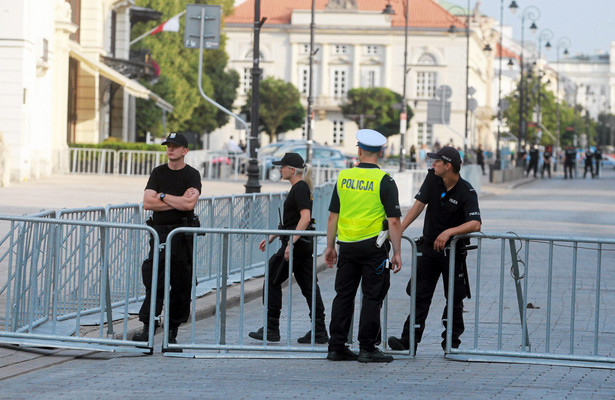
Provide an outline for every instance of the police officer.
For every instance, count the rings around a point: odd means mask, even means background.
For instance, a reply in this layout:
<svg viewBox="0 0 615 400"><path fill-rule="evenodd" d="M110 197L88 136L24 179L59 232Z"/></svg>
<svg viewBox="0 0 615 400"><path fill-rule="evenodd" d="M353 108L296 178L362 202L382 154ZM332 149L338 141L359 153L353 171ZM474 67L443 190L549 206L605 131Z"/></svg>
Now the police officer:
<svg viewBox="0 0 615 400"><path fill-rule="evenodd" d="M576 151L571 145L566 148L565 154L564 165L565 179L573 179L573 170L575 169L576 159Z"/></svg>
<svg viewBox="0 0 615 400"><path fill-rule="evenodd" d="M550 151L547 149L543 152L543 164L541 172L541 178L544 178L545 170L548 172L548 177L551 178L551 159L552 155Z"/></svg>
<svg viewBox="0 0 615 400"><path fill-rule="evenodd" d="M589 169L592 178L594 178L593 163L593 157L594 155L590 148L588 149L585 154L584 165L584 173L583 178L585 178L587 174L587 173Z"/></svg>
<svg viewBox="0 0 615 400"><path fill-rule="evenodd" d="M330 203L327 230L327 246L324 259L331 269L336 262L338 267L335 282L336 295L332 304L329 345L327 359L334 361L357 360L361 362L391 362L393 357L383 354L376 346L381 343L380 310L390 285L390 268L396 274L402 267L400 251L401 243L401 215L396 184L390 176L378 168L377 162L387 139L379 132L363 128L357 132L359 164L354 168L341 171ZM346 344L353 315L356 292L360 282L363 294L358 335L360 351L358 355L350 350ZM390 241L378 246L378 237L387 224ZM335 247L336 235L339 243L339 258ZM393 255L389 261L389 252L392 245Z"/></svg>
<svg viewBox="0 0 615 400"><path fill-rule="evenodd" d="M152 217L147 223L157 231L161 243L166 243L167 235L174 229L181 226L194 226L194 209L202 188L200 172L185 163L184 158L189 151L187 139L180 133L171 133L162 144L167 146L166 152L169 162L153 169L146 186L143 199L143 209L154 211ZM175 343L179 325L189 318L192 281L192 235L176 234L172 242L170 287L170 321L165 321L169 326L169 343ZM150 238L150 247L149 256L142 264L142 277L146 292L145 299L139 313L139 319L144 325L142 331L133 336L133 341L147 341L149 337L149 326L151 289L153 261L153 238ZM155 315L159 316L162 310L164 289L164 277L165 251L160 249L159 256L158 276Z"/></svg>
<svg viewBox="0 0 615 400"><path fill-rule="evenodd" d="M600 148L597 148L595 152L594 151L595 167L595 173L594 177L599 177L600 171L600 166L602 158L602 152Z"/></svg>
<svg viewBox="0 0 615 400"><path fill-rule="evenodd" d="M530 158L528 167L526 173L526 174L529 178L530 172L533 168L533 175L535 179L537 175L538 163L539 155L539 151L536 145L533 145L529 152L529 158Z"/></svg>
<svg viewBox="0 0 615 400"><path fill-rule="evenodd" d="M453 236L478 231L482 228L477 196L472 186L458 174L462 162L458 151L451 147L445 147L436 153L429 153L428 157L434 161L416 197L415 202L404 218L402 224L402 232L418 217L427 205L426 215L424 220L423 235L419 240L418 251L421 255L417 260L417 277L415 347L421 340L433 294L440 276L442 274L445 294L448 303L448 289L449 255L447 248ZM458 348L460 343L459 336L464 332L463 311L463 300L467 294L466 286L467 282L465 263L465 252L459 249L455 256L455 281L454 285L452 348ZM390 337L388 343L390 348L396 350L409 350L409 316L404 325L401 337ZM442 316L444 327L442 349L446 349L446 321L447 311L446 306ZM457 247L462 246L470 242L465 239L464 243L458 242Z"/></svg>

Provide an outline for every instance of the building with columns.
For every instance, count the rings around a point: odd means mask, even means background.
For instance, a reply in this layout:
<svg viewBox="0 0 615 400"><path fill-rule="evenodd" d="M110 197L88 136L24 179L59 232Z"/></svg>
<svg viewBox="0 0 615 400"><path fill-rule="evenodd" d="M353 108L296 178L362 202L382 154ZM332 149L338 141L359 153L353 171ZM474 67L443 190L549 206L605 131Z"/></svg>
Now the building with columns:
<svg viewBox="0 0 615 400"><path fill-rule="evenodd" d="M24 0L16 1L2 0L0 11L0 102L0 143L0 176L4 176L3 185L8 180L21 181L66 171L68 166L67 151L69 143L97 143L111 136L127 141L135 141L134 109L136 97L151 99L164 109L171 112L172 106L133 79L147 72L147 65L129 61L130 29L134 0Z"/></svg>
<svg viewBox="0 0 615 400"><path fill-rule="evenodd" d="M468 51L465 29L466 18L453 15L434 0L414 0L410 3L406 98L415 115L408 126L405 143L408 151L411 145L431 147L437 142L464 148L465 130L466 58L469 62L468 80L475 106L468 115L468 146L473 147L480 143L487 149L495 147L495 138L492 127L493 63L495 54L483 50L488 41L494 49L496 40L493 29L493 19L482 16L477 9L470 14L470 34ZM339 106L345 101L347 90L360 87L386 87L402 95L403 89L406 0L315 0L315 54L313 58L314 140L337 147L350 154L356 152L354 134L358 128L356 123L343 117ZM311 0L299 0L291 2L261 2L261 16L267 19L260 32L260 64L265 78L271 76L293 83L303 95L303 102L307 103L309 75ZM243 105L251 83L254 0L248 0L235 8L235 13L225 19L224 32L227 37L226 48L229 55L228 67L236 69L241 77L240 94L235 106ZM437 88L443 85L452 88L450 121L449 125L433 123L427 120L427 102L434 98ZM400 134L389 137L389 146L396 154L399 150ZM222 138L241 133L229 125L219 130ZM286 133L285 138L304 138L305 128ZM381 13L389 3L396 14L388 15ZM450 25L455 27L455 34L449 34Z"/></svg>

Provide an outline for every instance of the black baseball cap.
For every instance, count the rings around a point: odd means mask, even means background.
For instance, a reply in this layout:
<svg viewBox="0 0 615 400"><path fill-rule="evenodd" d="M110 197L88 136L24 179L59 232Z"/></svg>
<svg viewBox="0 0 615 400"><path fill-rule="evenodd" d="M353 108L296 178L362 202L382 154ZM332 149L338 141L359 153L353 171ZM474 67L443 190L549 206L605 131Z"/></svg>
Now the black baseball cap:
<svg viewBox="0 0 615 400"><path fill-rule="evenodd" d="M452 147L446 146L440 150L436 153L427 153L427 157L434 160L442 160L451 163L455 165L460 166L462 162L460 154L458 150Z"/></svg>
<svg viewBox="0 0 615 400"><path fill-rule="evenodd" d="M172 132L171 132L167 138L160 144L165 145L169 144L167 143L172 143L176 145L181 146L188 148L188 142L185 136L180 133Z"/></svg>
<svg viewBox="0 0 615 400"><path fill-rule="evenodd" d="M282 159L283 160L271 162L274 165L284 165L295 168L303 168L305 167L305 163L303 158L297 153L286 153Z"/></svg>

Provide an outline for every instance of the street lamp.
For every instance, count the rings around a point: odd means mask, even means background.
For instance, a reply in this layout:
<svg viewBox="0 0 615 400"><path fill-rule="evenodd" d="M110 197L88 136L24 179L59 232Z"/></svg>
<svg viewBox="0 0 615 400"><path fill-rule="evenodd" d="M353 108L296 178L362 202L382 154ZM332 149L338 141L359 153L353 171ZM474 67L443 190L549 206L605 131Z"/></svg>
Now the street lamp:
<svg viewBox="0 0 615 400"><path fill-rule="evenodd" d="M454 9L462 10L466 17L465 36L466 34L466 60L465 83L465 100L464 133L464 159L468 159L468 108L469 86L469 60L470 38L470 0L468 0L467 5L467 9L463 10L460 6L455 5L447 9L449 12ZM449 29L449 33L454 34L456 30L455 26L451 25Z"/></svg>
<svg viewBox="0 0 615 400"><path fill-rule="evenodd" d="M517 152L521 147L521 138L524 137L527 143L527 128L525 118L526 109L524 93L526 91L524 87L525 83L524 70L524 34L525 18L528 18L532 23L530 27L531 32L534 33L537 29L535 22L541 15L540 10L531 4L524 9L521 15L521 45L520 64L519 107L519 129L517 141ZM510 10L513 14L519 8L515 0L513 0L509 7Z"/></svg>
<svg viewBox="0 0 615 400"><path fill-rule="evenodd" d="M560 145L560 97L559 82L560 78L559 69L560 71L559 61L560 47L563 47L565 49L564 54L567 55L568 53L568 48L571 44L569 37L562 37L557 40L556 46L556 62L557 66L556 77L556 137L556 147L555 154L556 159L555 166L554 170L557 171L557 155L559 151ZM576 102L576 95L575 100Z"/></svg>
<svg viewBox="0 0 615 400"><path fill-rule="evenodd" d="M501 169L500 141L501 139L502 111L501 97L502 91L501 85L502 79L502 70L503 48L503 18L504 0L500 0L500 22L499 53L499 60L498 83L498 117L497 132L496 145L496 161L495 163L496 169Z"/></svg>
<svg viewBox="0 0 615 400"><path fill-rule="evenodd" d="M308 87L307 110L307 118L306 137L307 141L306 158L306 162L310 163L312 159L312 114L313 92L313 58L315 53L314 48L314 39L315 17L315 0L312 0L310 31L310 44L309 67Z"/></svg>
<svg viewBox="0 0 615 400"><path fill-rule="evenodd" d="M547 50L551 48L550 40L553 38L553 34L551 30L547 29L542 29L538 37L538 52L537 73L537 105L538 109L537 118L537 123L538 129L542 130L541 126L541 93L542 73L539 69L539 64L541 57L542 44L542 40L546 41L545 47Z"/></svg>
<svg viewBox="0 0 615 400"><path fill-rule="evenodd" d="M406 96L407 74L408 70L407 66L408 50L408 35L409 13L409 7L408 0L406 0L404 3L406 13L405 14L404 43L404 53L403 76L403 81L402 104L400 112L400 142L399 165L399 171L402 172L405 168L405 136L407 128L407 115ZM386 15L394 15L395 13L389 1L382 13Z"/></svg>

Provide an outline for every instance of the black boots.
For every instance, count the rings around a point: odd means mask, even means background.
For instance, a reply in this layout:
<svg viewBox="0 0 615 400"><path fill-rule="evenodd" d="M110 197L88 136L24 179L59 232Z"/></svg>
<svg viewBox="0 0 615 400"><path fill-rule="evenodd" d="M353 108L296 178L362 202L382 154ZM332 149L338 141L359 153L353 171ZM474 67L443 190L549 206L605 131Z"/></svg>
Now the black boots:
<svg viewBox="0 0 615 400"><path fill-rule="evenodd" d="M280 341L280 337L279 328L275 329L275 328L268 327L267 336L267 341L274 342L278 342ZM257 340L264 340L264 331L263 326L256 331L252 332L249 333L249 337L250 337Z"/></svg>
<svg viewBox="0 0 615 400"><path fill-rule="evenodd" d="M132 341L147 342L149 339L149 324L144 324L143 327L142 331L140 332L135 333L132 338ZM156 324L154 328L154 333L155 335L157 328L158 330L158 325Z"/></svg>

